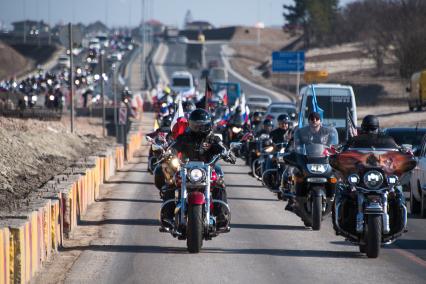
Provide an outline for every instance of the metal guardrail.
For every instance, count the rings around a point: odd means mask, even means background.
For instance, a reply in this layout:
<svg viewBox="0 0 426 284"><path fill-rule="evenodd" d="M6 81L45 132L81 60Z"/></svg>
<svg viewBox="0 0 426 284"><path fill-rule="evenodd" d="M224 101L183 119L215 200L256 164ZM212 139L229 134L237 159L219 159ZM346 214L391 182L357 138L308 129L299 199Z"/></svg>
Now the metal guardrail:
<svg viewBox="0 0 426 284"><path fill-rule="evenodd" d="M0 109L0 116L16 118L32 119L47 120L51 121L52 120L60 120L62 116L62 111L58 111L49 109L35 108L31 108L27 109Z"/></svg>

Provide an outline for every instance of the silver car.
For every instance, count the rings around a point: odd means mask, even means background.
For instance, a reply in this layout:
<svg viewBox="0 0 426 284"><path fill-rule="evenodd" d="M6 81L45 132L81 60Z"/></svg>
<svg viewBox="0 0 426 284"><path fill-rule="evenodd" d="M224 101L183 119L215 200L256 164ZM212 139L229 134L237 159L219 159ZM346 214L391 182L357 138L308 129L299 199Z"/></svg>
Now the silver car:
<svg viewBox="0 0 426 284"><path fill-rule="evenodd" d="M256 111L260 110L263 111L267 109L272 102L271 98L267 96L263 95L251 95L247 97L247 101L246 103L249 107L251 111Z"/></svg>
<svg viewBox="0 0 426 284"><path fill-rule="evenodd" d="M274 126L277 126L277 117L282 114L288 114L293 121L294 121L293 126L295 126L297 117L296 105L293 103L273 103L269 105L269 106L264 117L265 119L269 119L273 121Z"/></svg>

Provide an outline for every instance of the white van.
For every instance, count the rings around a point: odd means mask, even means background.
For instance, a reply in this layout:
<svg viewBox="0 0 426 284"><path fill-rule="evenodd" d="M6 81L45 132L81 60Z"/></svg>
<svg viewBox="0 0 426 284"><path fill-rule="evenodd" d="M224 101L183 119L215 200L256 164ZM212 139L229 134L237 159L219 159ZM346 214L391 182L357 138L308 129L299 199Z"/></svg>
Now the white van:
<svg viewBox="0 0 426 284"><path fill-rule="evenodd" d="M312 96L312 87L314 88L318 106L324 111L323 116L323 125L333 126L337 128L346 128L346 110L349 109L356 126L357 120L357 116L355 96L352 87L348 85L332 84L315 84L309 85L303 87L300 92L300 96L298 101L299 117L299 128L308 125L308 116L313 111Z"/></svg>
<svg viewBox="0 0 426 284"><path fill-rule="evenodd" d="M190 72L184 71L177 71L172 74L171 81L171 87L174 92L178 93L182 93L183 97L187 98L192 97L196 95L195 90L194 80L192 75Z"/></svg>

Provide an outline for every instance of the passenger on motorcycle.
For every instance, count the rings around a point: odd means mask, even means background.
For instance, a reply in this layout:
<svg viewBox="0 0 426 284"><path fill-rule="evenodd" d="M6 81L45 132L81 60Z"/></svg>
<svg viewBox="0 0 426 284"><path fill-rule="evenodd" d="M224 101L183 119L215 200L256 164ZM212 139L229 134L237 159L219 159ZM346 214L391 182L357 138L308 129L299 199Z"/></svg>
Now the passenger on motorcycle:
<svg viewBox="0 0 426 284"><path fill-rule="evenodd" d="M259 131L260 126L261 128L262 117L262 113L257 111L255 112L254 112L251 118L251 122L252 130L256 132Z"/></svg>
<svg viewBox="0 0 426 284"><path fill-rule="evenodd" d="M219 137L212 134L212 120L210 114L203 109L196 109L189 115L189 126L185 133L177 137L176 142L172 147L175 151L181 154L183 159L188 159L192 161L198 161L209 162L215 155L223 153L227 151ZM212 192L213 199L218 199L227 202L225 187L223 180L223 172L220 166L216 163L215 167L215 171L218 177L218 182L216 182L216 188ZM221 222L226 222L226 217L219 206L213 211L217 218L218 226L220 227ZM174 194L168 197L170 198L174 198Z"/></svg>

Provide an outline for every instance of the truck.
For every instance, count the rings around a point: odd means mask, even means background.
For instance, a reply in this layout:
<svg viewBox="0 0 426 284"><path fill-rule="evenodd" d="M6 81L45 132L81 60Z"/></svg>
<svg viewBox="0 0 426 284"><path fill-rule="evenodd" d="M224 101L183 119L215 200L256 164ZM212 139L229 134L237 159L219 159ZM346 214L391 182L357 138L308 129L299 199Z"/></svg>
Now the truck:
<svg viewBox="0 0 426 284"><path fill-rule="evenodd" d="M186 45L186 65L190 68L198 69L204 66L205 58L205 48L203 43L189 43L187 44Z"/></svg>
<svg viewBox="0 0 426 284"><path fill-rule="evenodd" d="M410 86L406 89L409 94L408 102L409 110L412 111L416 110L421 112L422 108L422 107L426 106L426 70L425 70L418 72L414 73L411 77L410 84Z"/></svg>

